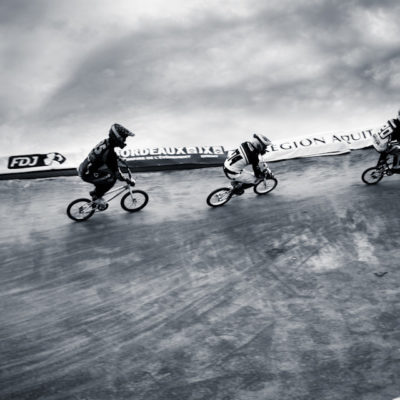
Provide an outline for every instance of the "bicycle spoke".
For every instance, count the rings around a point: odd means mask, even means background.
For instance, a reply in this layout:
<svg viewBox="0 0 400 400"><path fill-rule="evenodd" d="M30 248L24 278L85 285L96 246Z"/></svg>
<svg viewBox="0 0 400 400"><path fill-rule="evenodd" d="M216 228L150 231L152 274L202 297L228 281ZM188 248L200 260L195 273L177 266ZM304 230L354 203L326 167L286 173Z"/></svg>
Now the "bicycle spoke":
<svg viewBox="0 0 400 400"><path fill-rule="evenodd" d="M229 200L231 193L232 192L228 189L224 189L216 191L216 192L210 195L207 201L209 205L214 206L218 206L224 204Z"/></svg>
<svg viewBox="0 0 400 400"><path fill-rule="evenodd" d="M147 204L148 200L148 195L144 192L140 190L134 190L136 191L129 192L124 195L121 200L121 205L123 209L130 212L137 211L143 208Z"/></svg>
<svg viewBox="0 0 400 400"><path fill-rule="evenodd" d="M382 170L380 167L379 169L375 168L368 168L362 175L362 179L365 183L370 185L378 183L387 172L388 171Z"/></svg>
<svg viewBox="0 0 400 400"><path fill-rule="evenodd" d="M72 219L76 221L83 221L91 217L96 210L92 207L92 204L90 200L86 199L77 199L68 206L67 211L68 216Z"/></svg>
<svg viewBox="0 0 400 400"><path fill-rule="evenodd" d="M127 201L128 201L130 202L126 205L129 207L136 208L138 206L138 202L137 198L133 197L135 196L130 195L129 197L128 195Z"/></svg>
<svg viewBox="0 0 400 400"><path fill-rule="evenodd" d="M277 181L276 178L268 178L259 182L254 188L255 193L260 194L264 194L268 193L273 190L276 186L277 185Z"/></svg>

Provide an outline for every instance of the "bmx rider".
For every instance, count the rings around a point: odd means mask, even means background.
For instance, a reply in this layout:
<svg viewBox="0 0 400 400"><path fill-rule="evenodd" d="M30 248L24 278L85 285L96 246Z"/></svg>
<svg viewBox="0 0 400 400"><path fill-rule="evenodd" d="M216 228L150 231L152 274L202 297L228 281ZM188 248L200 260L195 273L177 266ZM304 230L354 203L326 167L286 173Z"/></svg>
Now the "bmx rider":
<svg viewBox="0 0 400 400"><path fill-rule="evenodd" d="M273 143L264 135L254 134L250 140L242 143L238 148L229 152L223 166L224 172L227 177L231 182L236 194L240 195L244 193L244 189L257 183L265 174L272 177L271 170L268 168L267 163L261 160L260 156L264 155L268 146Z"/></svg>
<svg viewBox="0 0 400 400"><path fill-rule="evenodd" d="M107 204L102 197L105 193L113 187L117 179L123 179L118 170L118 160L119 158L114 149L115 147L124 148L126 144L127 137L132 137L136 135L118 123L114 123L109 130L109 136L96 145L90 152L87 158L82 162L78 168L78 174L84 182L92 183L95 187L94 191L89 192L96 206L103 207Z"/></svg>
<svg viewBox="0 0 400 400"><path fill-rule="evenodd" d="M384 164L388 155L393 155L393 170L400 171L400 113L400 109L398 112L397 118L391 119L376 132L372 135L373 141L373 145L376 150L381 153L378 163L378 165Z"/></svg>

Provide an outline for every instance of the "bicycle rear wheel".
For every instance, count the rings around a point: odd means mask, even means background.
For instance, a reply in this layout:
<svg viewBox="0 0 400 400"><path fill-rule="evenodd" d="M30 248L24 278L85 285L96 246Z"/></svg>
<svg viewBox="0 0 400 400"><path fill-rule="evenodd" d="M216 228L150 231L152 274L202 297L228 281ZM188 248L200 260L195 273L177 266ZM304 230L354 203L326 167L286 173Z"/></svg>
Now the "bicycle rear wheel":
<svg viewBox="0 0 400 400"><path fill-rule="evenodd" d="M275 189L276 185L277 187L278 182L276 178L266 178L261 181L254 186L254 192L259 195L263 195L268 193Z"/></svg>
<svg viewBox="0 0 400 400"><path fill-rule="evenodd" d="M232 196L232 190L231 188L223 187L225 188L220 188L215 190L208 195L207 200L207 204L211 207L217 207L221 206L225 204L229 201Z"/></svg>
<svg viewBox="0 0 400 400"><path fill-rule="evenodd" d="M124 195L121 199L121 207L126 211L130 212L134 212L138 211L142 209L147 205L149 198L148 194L145 192L141 190L132 190L132 192L129 192Z"/></svg>
<svg viewBox="0 0 400 400"><path fill-rule="evenodd" d="M86 220L90 218L94 213L96 209L92 207L92 201L88 199L84 198L80 198L73 201L68 205L67 209L67 213L68 217L77 222L81 222Z"/></svg>
<svg viewBox="0 0 400 400"><path fill-rule="evenodd" d="M377 184L383 177L383 172L379 169L375 167L371 167L364 171L362 175L362 181L367 184L370 185Z"/></svg>

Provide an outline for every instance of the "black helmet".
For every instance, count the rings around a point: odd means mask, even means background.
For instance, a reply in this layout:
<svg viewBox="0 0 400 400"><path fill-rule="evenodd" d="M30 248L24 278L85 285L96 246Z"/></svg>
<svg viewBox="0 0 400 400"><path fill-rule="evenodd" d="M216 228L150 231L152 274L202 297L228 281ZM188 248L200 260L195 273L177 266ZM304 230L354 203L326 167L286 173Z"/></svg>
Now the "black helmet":
<svg viewBox="0 0 400 400"><path fill-rule="evenodd" d="M125 141L128 136L132 136L131 137L135 136L133 132L130 131L121 125L116 123L111 126L109 133L109 138L114 142L117 147L124 148L126 145Z"/></svg>

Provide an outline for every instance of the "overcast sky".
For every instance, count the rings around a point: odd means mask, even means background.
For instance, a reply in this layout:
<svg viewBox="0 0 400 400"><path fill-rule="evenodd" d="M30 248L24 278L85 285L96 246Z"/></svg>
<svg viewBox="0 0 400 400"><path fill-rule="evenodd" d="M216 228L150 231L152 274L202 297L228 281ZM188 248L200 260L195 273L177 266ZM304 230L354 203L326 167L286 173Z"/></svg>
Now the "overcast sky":
<svg viewBox="0 0 400 400"><path fill-rule="evenodd" d="M130 147L202 145L236 145L258 131L274 139L331 131L337 132L378 126L394 116L400 106L400 2L395 0L95 0L0 0L0 53L1 57L0 126L1 134L0 153L4 155L34 152L88 150L106 135L111 124L119 121L138 135L129 141Z"/></svg>

